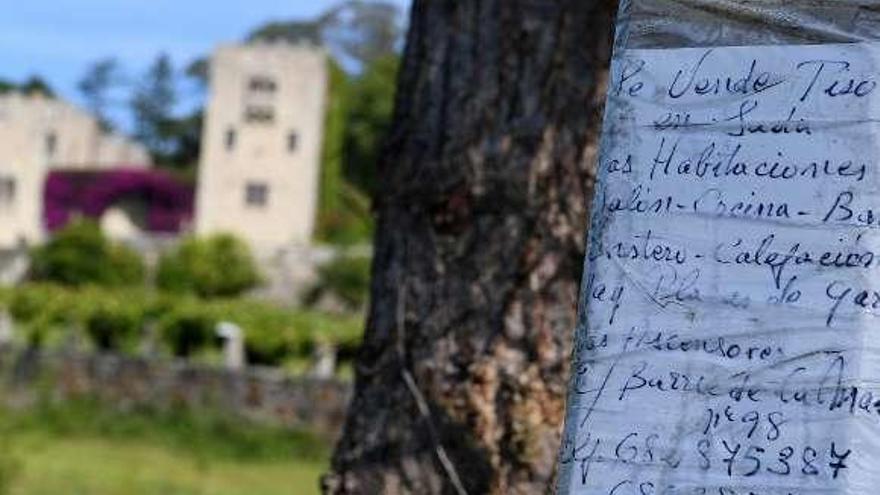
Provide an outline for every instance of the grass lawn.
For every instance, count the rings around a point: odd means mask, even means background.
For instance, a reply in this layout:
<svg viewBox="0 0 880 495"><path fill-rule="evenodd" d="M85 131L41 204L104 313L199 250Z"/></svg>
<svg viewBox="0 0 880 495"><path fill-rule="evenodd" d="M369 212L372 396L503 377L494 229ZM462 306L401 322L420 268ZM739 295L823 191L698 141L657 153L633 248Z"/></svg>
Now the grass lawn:
<svg viewBox="0 0 880 495"><path fill-rule="evenodd" d="M80 438L44 438L37 441L20 442L26 449L17 449L17 473L13 476L9 494L14 495L286 495L305 495L318 494L317 483L325 464L312 461L265 461L250 463L230 461L205 461L165 448L142 442Z"/></svg>
<svg viewBox="0 0 880 495"><path fill-rule="evenodd" d="M268 429L179 416L169 417L139 414L121 415L96 411L94 418L84 418L83 414L94 406L47 411L43 410L3 415L0 454L0 495L318 495L318 478L327 466L325 446L314 447L306 437L281 433L275 435ZM100 427L99 422L110 420L115 423Z"/></svg>

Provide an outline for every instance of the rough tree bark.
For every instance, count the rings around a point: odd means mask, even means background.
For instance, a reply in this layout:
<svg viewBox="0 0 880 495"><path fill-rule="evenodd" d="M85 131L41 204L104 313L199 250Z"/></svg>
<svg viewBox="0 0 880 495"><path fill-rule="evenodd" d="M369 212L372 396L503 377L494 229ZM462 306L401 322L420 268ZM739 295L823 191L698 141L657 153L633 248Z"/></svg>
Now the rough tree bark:
<svg viewBox="0 0 880 495"><path fill-rule="evenodd" d="M380 168L381 186L370 311L364 345L358 360L355 396L324 487L326 494L536 494L546 492L553 480L563 417L571 334L574 327L595 154L616 2L605 0L416 0L413 6L392 131Z"/></svg>

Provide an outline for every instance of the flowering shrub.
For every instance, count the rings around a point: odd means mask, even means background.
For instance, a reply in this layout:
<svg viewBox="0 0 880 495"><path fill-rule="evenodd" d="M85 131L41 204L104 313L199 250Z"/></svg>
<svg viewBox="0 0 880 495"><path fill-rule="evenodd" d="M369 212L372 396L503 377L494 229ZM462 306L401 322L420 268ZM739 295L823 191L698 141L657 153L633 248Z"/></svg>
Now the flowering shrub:
<svg viewBox="0 0 880 495"><path fill-rule="evenodd" d="M121 168L107 171L51 171L47 179L44 191L44 224L49 231L58 230L78 216L99 219L107 209L126 199L135 198L143 201L148 207L145 227L149 232L174 233L181 231L192 219L194 206L193 188L178 181L168 174L158 170Z"/></svg>

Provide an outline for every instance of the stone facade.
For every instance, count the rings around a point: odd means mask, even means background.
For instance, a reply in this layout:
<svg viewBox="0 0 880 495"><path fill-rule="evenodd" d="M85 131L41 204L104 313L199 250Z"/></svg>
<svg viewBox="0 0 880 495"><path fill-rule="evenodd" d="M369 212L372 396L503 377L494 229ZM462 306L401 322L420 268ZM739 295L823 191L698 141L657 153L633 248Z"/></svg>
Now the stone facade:
<svg viewBox="0 0 880 495"><path fill-rule="evenodd" d="M242 237L261 255L273 254L285 246L308 244L311 240L316 212L327 82L326 56L322 50L313 46L274 43L220 47L211 58L211 91L206 113L196 206L196 229L199 234L230 232Z"/></svg>
<svg viewBox="0 0 880 495"><path fill-rule="evenodd" d="M149 166L149 156L144 148L120 136L104 134L92 116L71 104L55 98L11 92L0 96L0 226L0 247L11 247L21 243L36 243L43 239L42 206L43 190L46 174L52 169L108 169L119 165L134 166Z"/></svg>
<svg viewBox="0 0 880 495"><path fill-rule="evenodd" d="M61 401L79 398L96 398L125 410L134 407L152 407L162 409L184 406L197 410L208 409L266 424L311 430L335 438L340 432L351 393L350 384L338 381L291 377L278 370L249 367L241 370L214 368L176 360L151 359L109 354L83 354L72 352L43 352L32 350L22 350L0 345L0 386L4 390L3 399L13 405L25 405L41 399L40 395L48 391L55 400Z"/></svg>
<svg viewBox="0 0 880 495"><path fill-rule="evenodd" d="M318 201L320 168L328 75L324 50L307 44L261 43L218 47L211 60L211 89L206 111L196 204L195 229L198 234L230 232L247 240L260 259L270 258L291 247L308 245L311 241ZM0 226L0 249L41 242L46 237L42 208L43 190L48 172L60 169L104 170L113 168L150 165L149 155L143 147L123 137L103 133L95 119L83 110L56 98L12 92L0 96ZM125 218L110 217L104 227L122 236L131 236L132 229Z"/></svg>

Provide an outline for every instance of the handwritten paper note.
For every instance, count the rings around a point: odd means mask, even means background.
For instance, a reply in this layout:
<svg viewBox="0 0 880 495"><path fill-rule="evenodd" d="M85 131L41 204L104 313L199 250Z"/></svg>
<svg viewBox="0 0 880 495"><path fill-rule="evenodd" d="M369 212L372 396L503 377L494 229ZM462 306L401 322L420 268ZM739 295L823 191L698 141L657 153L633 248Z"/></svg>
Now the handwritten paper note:
<svg viewBox="0 0 880 495"><path fill-rule="evenodd" d="M559 493L566 495L874 495L880 493L880 174L880 44L626 50L614 60L591 231L560 468Z"/></svg>

